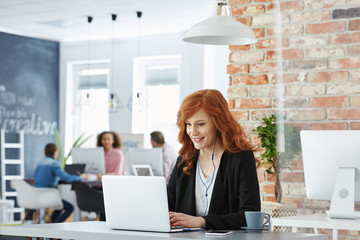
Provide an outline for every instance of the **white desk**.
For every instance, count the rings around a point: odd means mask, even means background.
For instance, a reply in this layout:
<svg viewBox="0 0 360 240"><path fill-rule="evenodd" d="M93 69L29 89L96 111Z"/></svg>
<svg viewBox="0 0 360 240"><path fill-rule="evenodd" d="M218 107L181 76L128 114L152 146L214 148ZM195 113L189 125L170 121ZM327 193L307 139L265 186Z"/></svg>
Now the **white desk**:
<svg viewBox="0 0 360 240"><path fill-rule="evenodd" d="M286 226L293 227L293 232L296 232L298 227L309 228L314 228L315 233L318 233L318 228L324 228L333 230L333 240L338 240L338 229L349 230L360 230L360 220L340 219L333 219L329 218L326 214L313 214L311 215L303 215L287 217L271 218L271 226Z"/></svg>
<svg viewBox="0 0 360 240"><path fill-rule="evenodd" d="M71 223L41 224L13 226L3 226L0 230L0 234L4 235L21 236L43 237L50 238L75 239L80 240L97 240L101 239L112 240L119 240L123 239L130 240L148 240L169 239L174 240L179 239L196 239L217 240L221 239L232 240L238 239L247 240L270 240L287 239L298 240L302 239L323 240L329 239L327 235L319 235L304 233L285 233L274 232L252 233L247 233L244 231L234 231L234 233L225 237L213 237L205 236L205 231L173 233L158 233L150 232L130 231L110 230L106 228L105 222L73 222Z"/></svg>

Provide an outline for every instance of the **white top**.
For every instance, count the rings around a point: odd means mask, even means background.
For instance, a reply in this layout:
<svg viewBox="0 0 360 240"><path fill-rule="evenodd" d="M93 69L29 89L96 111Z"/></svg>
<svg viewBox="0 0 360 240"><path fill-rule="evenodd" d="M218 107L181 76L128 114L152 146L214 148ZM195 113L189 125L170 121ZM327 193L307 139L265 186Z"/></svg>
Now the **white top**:
<svg viewBox="0 0 360 240"><path fill-rule="evenodd" d="M177 159L177 155L173 147L167 143L164 143L163 147L162 145L163 161L163 171L166 182L168 184L171 174L175 165Z"/></svg>
<svg viewBox="0 0 360 240"><path fill-rule="evenodd" d="M195 192L196 216L204 216L208 215L209 208L211 200L213 189L215 182L218 170L219 169L215 169L213 181L212 178L212 174L205 178L200 166L199 161L198 162L196 168ZM206 197L205 195L206 189L208 186L208 196ZM212 179L212 184L211 182Z"/></svg>

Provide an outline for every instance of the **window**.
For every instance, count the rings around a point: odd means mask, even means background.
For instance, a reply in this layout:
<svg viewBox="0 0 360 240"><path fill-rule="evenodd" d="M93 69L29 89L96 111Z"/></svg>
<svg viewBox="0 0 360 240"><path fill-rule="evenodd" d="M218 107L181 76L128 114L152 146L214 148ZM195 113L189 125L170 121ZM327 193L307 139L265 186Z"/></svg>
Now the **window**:
<svg viewBox="0 0 360 240"><path fill-rule="evenodd" d="M180 145L177 140L178 130L176 124L177 113L179 106L179 92L178 75L181 57L178 55L174 56L140 57L135 59L134 68L134 77L133 88L134 90L132 126L133 124L133 133L144 133L144 148L151 148L150 139L150 133L153 131L159 131L163 133L166 141L178 151Z"/></svg>

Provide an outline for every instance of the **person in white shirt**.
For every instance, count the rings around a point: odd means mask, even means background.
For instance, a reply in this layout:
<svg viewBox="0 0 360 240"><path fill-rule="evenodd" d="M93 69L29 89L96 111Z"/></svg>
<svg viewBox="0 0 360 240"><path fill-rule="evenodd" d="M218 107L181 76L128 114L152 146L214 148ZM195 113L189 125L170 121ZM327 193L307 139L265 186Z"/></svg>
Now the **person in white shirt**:
<svg viewBox="0 0 360 240"><path fill-rule="evenodd" d="M164 137L162 133L158 131L155 131L150 134L151 138L151 143L154 148L162 148L163 160L163 168L164 176L166 179L166 183L168 183L172 171L175 165L177 159L177 155L173 147L167 143L165 141Z"/></svg>

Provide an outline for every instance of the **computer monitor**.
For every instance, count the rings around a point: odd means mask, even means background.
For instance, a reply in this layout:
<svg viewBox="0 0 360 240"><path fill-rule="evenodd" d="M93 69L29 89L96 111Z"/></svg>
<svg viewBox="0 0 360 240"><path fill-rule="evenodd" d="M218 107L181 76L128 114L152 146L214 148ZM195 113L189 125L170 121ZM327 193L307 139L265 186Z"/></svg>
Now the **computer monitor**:
<svg viewBox="0 0 360 240"><path fill-rule="evenodd" d="M133 165L132 168L133 166L134 175L137 176L154 176L153 171L152 173L152 168L151 166L146 164L147 165Z"/></svg>
<svg viewBox="0 0 360 240"><path fill-rule="evenodd" d="M72 163L79 163L86 164L85 171L85 173L105 174L104 148L102 147L97 147L95 148L73 148L72 151Z"/></svg>
<svg viewBox="0 0 360 240"><path fill-rule="evenodd" d="M136 165L150 165L154 176L163 176L163 168L162 149L160 148L145 149L137 148L132 148L128 149L128 154L129 166L131 166L129 169L130 170L130 174L135 175L134 171L132 166Z"/></svg>
<svg viewBox="0 0 360 240"><path fill-rule="evenodd" d="M360 131L320 130L306 130L300 132L304 170L305 181L307 198L311 199L326 200L331 200L331 207L328 213L331 218L356 218L359 214L354 212L355 206L355 201L360 201Z"/></svg>

